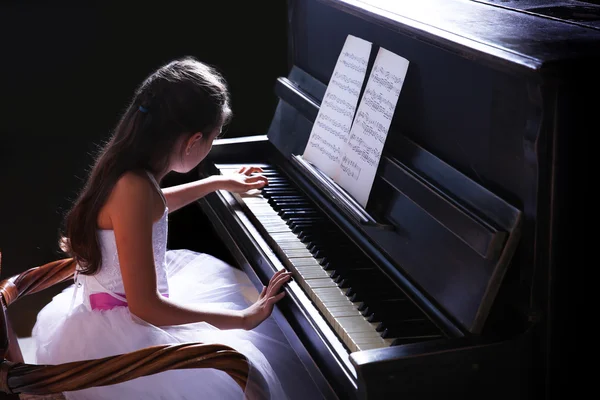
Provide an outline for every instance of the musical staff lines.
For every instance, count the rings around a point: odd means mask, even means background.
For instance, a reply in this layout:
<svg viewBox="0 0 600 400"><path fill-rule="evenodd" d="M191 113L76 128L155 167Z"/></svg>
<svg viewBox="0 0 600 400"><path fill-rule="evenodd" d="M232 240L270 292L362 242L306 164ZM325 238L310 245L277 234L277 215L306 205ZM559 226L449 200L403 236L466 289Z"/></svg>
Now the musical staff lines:
<svg viewBox="0 0 600 400"><path fill-rule="evenodd" d="M380 48L364 92L356 113L356 117L351 128L346 149L342 157L342 163L346 166L341 168L341 173L337 178L336 182L346 189L361 205L366 206L383 149L408 67L407 60L383 48Z"/></svg>
<svg viewBox="0 0 600 400"><path fill-rule="evenodd" d="M304 158L342 187L364 207L367 203L397 103L409 64L408 60L383 48L379 49L363 95L357 107L368 64L372 44L356 37L348 35L333 72L303 155Z"/></svg>
<svg viewBox="0 0 600 400"><path fill-rule="evenodd" d="M361 168L356 161L344 155L342 158L342 161L340 165L341 170L348 176L355 180L357 180L360 178Z"/></svg>
<svg viewBox="0 0 600 400"><path fill-rule="evenodd" d="M365 78L371 47L371 43L359 38L349 35L339 56L316 119L303 156L306 160L311 162L324 173L333 178L339 170L343 150L346 146L360 93Z"/></svg>

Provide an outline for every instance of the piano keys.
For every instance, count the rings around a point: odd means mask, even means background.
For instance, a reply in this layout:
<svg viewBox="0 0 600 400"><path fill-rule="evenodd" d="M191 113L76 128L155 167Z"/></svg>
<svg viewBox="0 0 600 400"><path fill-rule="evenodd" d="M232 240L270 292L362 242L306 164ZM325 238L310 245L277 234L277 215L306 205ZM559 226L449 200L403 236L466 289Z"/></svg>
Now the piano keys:
<svg viewBox="0 0 600 400"><path fill-rule="evenodd" d="M256 225L287 266L303 290L340 338L350 352L379 348L441 338L442 334L404 294L396 287L381 272L325 215L312 204L308 198L276 169L268 165L258 165L264 170L261 174L268 177L270 184L259 192L240 196L238 201L245 206ZM240 169L242 165L228 164L216 166L222 174L232 173Z"/></svg>
<svg viewBox="0 0 600 400"><path fill-rule="evenodd" d="M552 393L553 305L556 282L550 279L559 266L553 257L558 233L566 222L557 209L565 204L566 176L557 165L567 165L566 150L574 131L591 124L591 114L583 113L581 88L593 84L588 75L600 67L597 51L600 34L595 28L474 1L428 0L408 3L371 0L309 0L289 2L290 72L274 83L278 103L267 134L219 139L198 171L199 177L231 172L243 165L261 165L270 184L261 190L239 195L218 190L197 202L235 259L259 289L278 269L290 270L294 278L273 314L326 399L429 398L443 396L495 399L548 398ZM367 206L361 208L342 189L327 182L298 157L303 152L339 52L348 34L357 36L409 59L410 65Z"/></svg>

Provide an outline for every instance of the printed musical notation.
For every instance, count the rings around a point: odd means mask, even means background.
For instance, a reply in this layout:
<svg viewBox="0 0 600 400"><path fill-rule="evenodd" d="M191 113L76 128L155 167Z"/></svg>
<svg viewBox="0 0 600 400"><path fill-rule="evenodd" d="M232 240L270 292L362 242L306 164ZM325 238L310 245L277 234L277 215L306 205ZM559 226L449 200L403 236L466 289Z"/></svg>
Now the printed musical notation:
<svg viewBox="0 0 600 400"><path fill-rule="evenodd" d="M303 158L309 161L332 179L337 173L343 156L343 151L346 146L360 93L365 77L372 44L362 39L349 35L339 56L316 119L304 153Z"/></svg>
<svg viewBox="0 0 600 400"><path fill-rule="evenodd" d="M349 176L357 180L360 178L361 169L358 163L354 160L344 155L340 166L341 171L342 171Z"/></svg>
<svg viewBox="0 0 600 400"><path fill-rule="evenodd" d="M351 161L354 168L341 169L343 173L337 177L336 182L346 189L362 206L366 206L394 112L407 71L409 63L406 59L380 47L362 98L358 107L354 121L349 134L349 140L343 157ZM361 171L357 175L355 171Z"/></svg>
<svg viewBox="0 0 600 400"><path fill-rule="evenodd" d="M368 64L371 48L371 43L349 35L340 54L329 83L303 155L304 158L342 187L364 207L368 200L383 149L409 64L408 60L383 48L379 49L361 100L357 107Z"/></svg>

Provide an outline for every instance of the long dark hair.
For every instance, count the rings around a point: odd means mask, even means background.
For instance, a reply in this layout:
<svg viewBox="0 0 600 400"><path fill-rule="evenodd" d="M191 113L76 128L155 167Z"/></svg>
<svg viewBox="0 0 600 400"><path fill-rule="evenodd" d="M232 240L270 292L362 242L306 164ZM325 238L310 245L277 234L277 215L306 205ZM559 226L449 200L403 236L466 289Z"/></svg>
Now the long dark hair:
<svg viewBox="0 0 600 400"><path fill-rule="evenodd" d="M122 116L109 140L101 150L91 170L86 184L65 219L65 231L60 241L61 249L70 256L75 258L82 274L95 274L101 266L101 252L97 237L97 217L118 179L127 171L146 170L156 174L165 171L169 163L169 159L182 135L190 136L197 132L203 132L204 141L221 124L227 123L231 116L228 90L225 80L215 69L189 56L166 64L146 78L136 91L134 97Z"/></svg>

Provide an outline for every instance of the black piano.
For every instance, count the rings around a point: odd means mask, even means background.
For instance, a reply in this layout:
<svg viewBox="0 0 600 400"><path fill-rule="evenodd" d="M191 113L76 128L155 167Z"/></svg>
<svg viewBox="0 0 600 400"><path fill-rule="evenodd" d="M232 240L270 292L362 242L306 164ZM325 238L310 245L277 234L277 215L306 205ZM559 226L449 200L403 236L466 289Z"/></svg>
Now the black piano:
<svg viewBox="0 0 600 400"><path fill-rule="evenodd" d="M259 288L282 267L295 273L286 295L273 315L294 346L325 398L354 399L457 397L479 399L548 398L552 393L553 307L560 229L564 227L567 179L567 151L573 139L591 125L581 92L596 87L600 44L600 25L568 15L509 7L500 1L465 1L300 0L288 2L290 71L274 83L279 101L267 134L219 139L197 172L203 177L248 165L260 165L271 183L258 193L235 195L219 190L198 202L236 261ZM301 157L340 50L348 34L373 42L372 59L379 45L411 61L368 203L364 209L341 189L321 177Z"/></svg>

